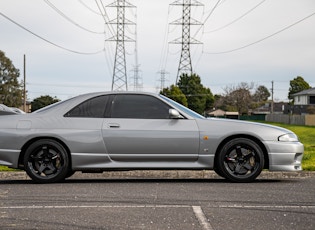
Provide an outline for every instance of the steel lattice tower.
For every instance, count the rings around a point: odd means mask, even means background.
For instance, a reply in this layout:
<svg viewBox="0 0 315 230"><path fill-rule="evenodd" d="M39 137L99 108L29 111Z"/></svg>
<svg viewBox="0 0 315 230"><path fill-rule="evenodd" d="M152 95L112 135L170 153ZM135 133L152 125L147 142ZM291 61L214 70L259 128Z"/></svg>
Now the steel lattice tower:
<svg viewBox="0 0 315 230"><path fill-rule="evenodd" d="M116 24L116 36L107 40L116 42L116 49L115 54L114 67L112 81L112 86L111 90L113 91L128 90L127 79L126 63L125 48L125 42L135 41L125 36L125 25L130 24L128 25L133 25L134 23L125 18L125 9L128 7L136 7L124 0L117 0L106 7L117 7L117 18L109 22L109 24Z"/></svg>
<svg viewBox="0 0 315 230"><path fill-rule="evenodd" d="M181 44L182 46L181 53L178 70L176 80L176 84L178 81L178 79L182 73L193 74L192 65L190 51L190 45L193 44L201 44L201 42L200 42L195 39L191 37L191 33L190 26L193 25L201 25L203 24L199 22L191 17L191 7L194 6L202 6L204 5L194 0L178 0L174 2L169 5L182 6L182 17L179 19L171 23L171 24L176 25L181 25L182 27L182 37L178 38L171 42L169 43L177 44Z"/></svg>

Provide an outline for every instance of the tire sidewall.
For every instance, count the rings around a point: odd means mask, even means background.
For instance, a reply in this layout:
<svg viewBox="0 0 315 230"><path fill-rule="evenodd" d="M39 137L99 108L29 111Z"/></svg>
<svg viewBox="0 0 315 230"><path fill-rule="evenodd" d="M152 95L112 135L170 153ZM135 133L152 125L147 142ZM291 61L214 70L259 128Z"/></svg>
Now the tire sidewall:
<svg viewBox="0 0 315 230"><path fill-rule="evenodd" d="M246 138L237 138L227 142L220 151L217 160L216 164L220 173L221 173L223 177L231 181L236 182L251 182L255 180L260 174L263 169L264 165L264 154L260 146L254 141L250 139ZM246 176L239 176L231 173L225 166L225 157L229 150L236 145L245 145L249 146L254 149L256 157L259 158L258 166L255 166L255 168L253 172Z"/></svg>
<svg viewBox="0 0 315 230"><path fill-rule="evenodd" d="M69 170L69 159L68 154L65 148L58 142L54 140L48 139L43 139L36 141L29 146L26 151L24 157L24 167L27 174L34 182L39 183L50 183L57 182L63 180L66 176ZM63 165L58 171L55 175L46 177L38 175L39 174L34 173L33 169L30 168L29 164L29 160L34 151L36 151L40 148L46 145L51 146L55 149L57 149L61 156L63 161Z"/></svg>

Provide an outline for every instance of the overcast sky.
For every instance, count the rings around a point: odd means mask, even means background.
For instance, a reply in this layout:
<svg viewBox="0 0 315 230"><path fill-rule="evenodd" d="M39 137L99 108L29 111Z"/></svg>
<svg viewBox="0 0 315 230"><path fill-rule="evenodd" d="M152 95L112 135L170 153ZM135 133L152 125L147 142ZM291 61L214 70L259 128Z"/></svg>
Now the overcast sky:
<svg viewBox="0 0 315 230"><path fill-rule="evenodd" d="M270 89L274 81L274 100L279 101L287 100L289 81L300 75L314 88L315 86L315 0L199 0L204 6L192 7L192 18L204 23L203 28L197 25L191 26L191 36L203 44L191 46L193 71L200 76L203 85L210 88L213 94L222 94L224 88L237 85L242 82L254 82L256 86L263 85ZM104 18L100 14L98 6L103 10L100 0L46 0L0 0L0 48L19 70L23 79L23 55L26 55L26 84L30 100L43 95L55 96L60 99L64 99L87 92L111 90L115 48L115 42L107 41L111 37L113 32L104 22ZM136 22L136 26L126 26L126 36L133 39L137 38L137 43L129 41L126 45L127 72L129 89L133 90L133 71L135 64L135 44L137 44L138 62L143 85L143 91L157 92L160 86L161 70L167 71L165 86L175 84L180 55L181 45L168 43L181 36L181 27L170 24L181 17L181 7L170 5L174 1L164 0L129 0L136 8L126 8L126 17L131 21ZM106 7L106 12L110 21L115 18L116 8ZM102 0L105 7L114 1L109 0Z"/></svg>

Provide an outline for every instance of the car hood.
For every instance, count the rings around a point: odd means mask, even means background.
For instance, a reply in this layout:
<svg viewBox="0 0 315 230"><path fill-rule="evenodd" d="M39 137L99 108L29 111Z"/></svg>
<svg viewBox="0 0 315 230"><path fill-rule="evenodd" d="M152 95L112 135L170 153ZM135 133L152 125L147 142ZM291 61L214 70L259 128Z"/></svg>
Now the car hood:
<svg viewBox="0 0 315 230"><path fill-rule="evenodd" d="M293 132L287 129L276 126L261 123L246 121L235 120L231 119L213 118L207 119L197 119L197 123L201 132L205 132L208 135L219 136L223 139L228 136L235 135L248 135L253 136L263 141L277 141L279 136Z"/></svg>

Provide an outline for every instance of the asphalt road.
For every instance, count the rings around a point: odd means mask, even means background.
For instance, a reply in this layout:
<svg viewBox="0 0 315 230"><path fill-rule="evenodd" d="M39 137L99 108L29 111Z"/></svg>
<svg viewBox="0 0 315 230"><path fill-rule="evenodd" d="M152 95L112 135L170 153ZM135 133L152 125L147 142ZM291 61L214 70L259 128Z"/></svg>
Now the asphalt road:
<svg viewBox="0 0 315 230"><path fill-rule="evenodd" d="M231 229L235 230L242 229L315 229L315 173L297 175L293 174L273 174L265 173L253 183L230 183L212 174L195 174L191 175L187 172L179 173L169 173L160 178L156 175L151 174L141 177L141 173L130 176L119 174L111 177L95 174L77 174L62 183L52 184L34 184L22 173L0 174L0 229L160 229L195 229L208 230Z"/></svg>

